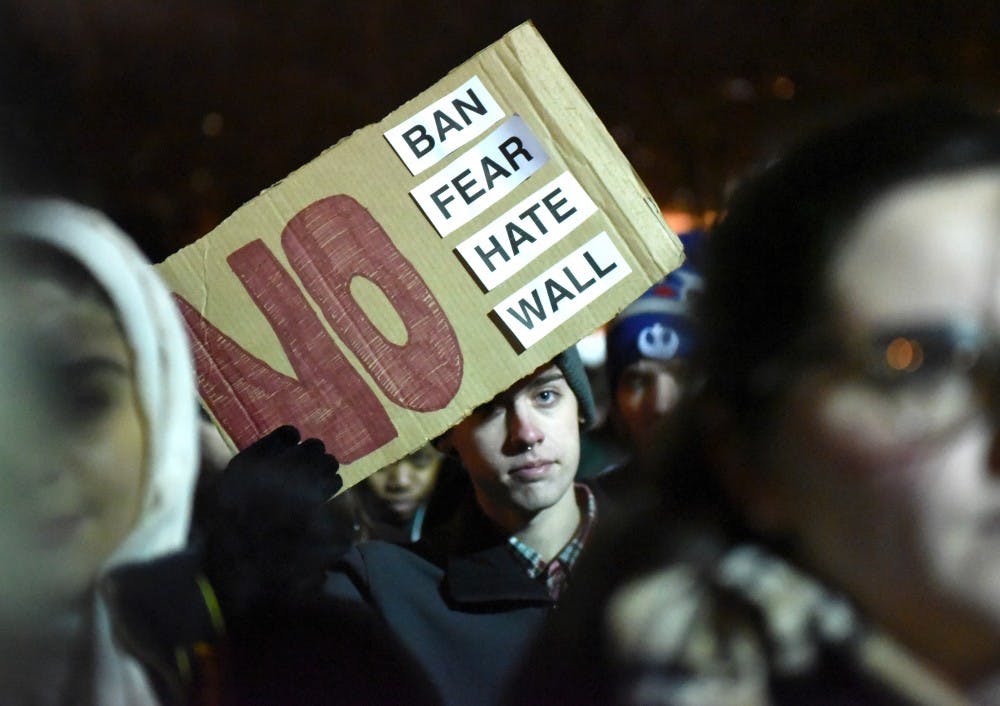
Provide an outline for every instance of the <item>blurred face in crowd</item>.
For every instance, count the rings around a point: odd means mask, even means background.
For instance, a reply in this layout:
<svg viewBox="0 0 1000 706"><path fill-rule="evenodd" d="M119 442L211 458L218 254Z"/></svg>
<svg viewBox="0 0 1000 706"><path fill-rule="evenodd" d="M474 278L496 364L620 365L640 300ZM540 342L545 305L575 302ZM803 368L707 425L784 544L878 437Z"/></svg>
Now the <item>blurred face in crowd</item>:
<svg viewBox="0 0 1000 706"><path fill-rule="evenodd" d="M994 356L988 344L1000 334L1000 171L990 170L925 180L897 188L873 203L851 227L827 274L834 307L830 355L802 365L762 451L772 499L756 503L756 520L792 533L805 561L853 596L866 611L920 653L961 680L1000 665L1000 427L989 399L995 396L1000 377L981 375Z"/></svg>
<svg viewBox="0 0 1000 706"><path fill-rule="evenodd" d="M681 395L680 368L677 361L669 360L641 359L627 366L620 376L615 392L616 423L630 444L637 449L649 449L656 439L663 419L676 405Z"/></svg>
<svg viewBox="0 0 1000 706"><path fill-rule="evenodd" d="M424 447L370 476L367 480L369 488L390 521L401 523L410 520L434 488L442 458L441 454L429 444Z"/></svg>
<svg viewBox="0 0 1000 706"><path fill-rule="evenodd" d="M454 449L468 473L480 505L488 516L503 527L514 526L541 512L566 505L576 507L571 489L579 462L579 416L577 399L557 365L546 365L481 407L447 433L445 443Z"/></svg>
<svg viewBox="0 0 1000 706"><path fill-rule="evenodd" d="M92 584L100 567L135 524L144 489L145 445L144 423L137 400L131 355L112 310L94 283L68 289L57 277L7 272L0 284L6 306L2 316L7 354L0 376L4 402L0 448L5 468L0 477L0 543L5 565L0 592L11 607L22 597L36 607L41 600L53 605L76 599Z"/></svg>

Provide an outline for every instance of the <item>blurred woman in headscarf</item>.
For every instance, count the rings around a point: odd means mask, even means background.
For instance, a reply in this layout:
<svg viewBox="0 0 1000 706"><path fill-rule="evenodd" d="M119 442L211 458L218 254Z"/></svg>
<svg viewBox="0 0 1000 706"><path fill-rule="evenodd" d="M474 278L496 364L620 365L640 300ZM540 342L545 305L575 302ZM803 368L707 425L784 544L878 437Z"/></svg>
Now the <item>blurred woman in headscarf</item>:
<svg viewBox="0 0 1000 706"><path fill-rule="evenodd" d="M185 544L198 462L197 421L194 375L183 326L168 291L134 243L100 213L66 201L52 199L0 198L0 328L4 346L0 369L0 456L5 467L0 475L0 669L0 701L4 704L97 704L101 706L137 706L160 703L146 670L123 649L101 589L102 579L113 567L162 555Z"/></svg>

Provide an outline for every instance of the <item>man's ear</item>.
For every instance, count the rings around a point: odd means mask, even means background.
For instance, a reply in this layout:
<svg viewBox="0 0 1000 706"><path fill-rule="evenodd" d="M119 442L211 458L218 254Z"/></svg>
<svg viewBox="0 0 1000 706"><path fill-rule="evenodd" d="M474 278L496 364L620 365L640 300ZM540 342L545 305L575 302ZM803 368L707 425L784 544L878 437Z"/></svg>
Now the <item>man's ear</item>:
<svg viewBox="0 0 1000 706"><path fill-rule="evenodd" d="M768 535L780 534L788 529L790 522L785 488L762 461L760 450L754 446L746 431L739 426L730 410L719 405L707 405L705 427L708 433L708 453L710 464L717 474L719 481L731 504L751 528Z"/></svg>

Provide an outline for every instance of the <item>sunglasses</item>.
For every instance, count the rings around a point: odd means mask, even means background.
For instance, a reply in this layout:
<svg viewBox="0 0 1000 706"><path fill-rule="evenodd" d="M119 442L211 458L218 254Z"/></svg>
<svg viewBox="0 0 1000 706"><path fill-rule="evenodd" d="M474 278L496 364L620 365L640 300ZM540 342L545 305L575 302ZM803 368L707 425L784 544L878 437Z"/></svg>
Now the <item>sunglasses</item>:
<svg viewBox="0 0 1000 706"><path fill-rule="evenodd" d="M864 398L869 408L865 411L880 416L900 441L933 438L956 429L979 412L992 411L999 397L994 394L1000 370L1000 335L970 319L944 322L879 328L859 336L835 338L828 333L816 333L802 338L787 355L763 368L754 380L755 392L769 396L805 372L823 372L827 379L846 381L861 385L868 393Z"/></svg>

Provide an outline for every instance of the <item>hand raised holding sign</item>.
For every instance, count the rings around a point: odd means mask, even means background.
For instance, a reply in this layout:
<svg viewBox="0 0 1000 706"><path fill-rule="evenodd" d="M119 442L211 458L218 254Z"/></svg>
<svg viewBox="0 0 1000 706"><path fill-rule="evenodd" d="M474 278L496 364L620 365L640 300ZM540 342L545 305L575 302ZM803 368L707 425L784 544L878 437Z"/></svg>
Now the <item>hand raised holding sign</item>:
<svg viewBox="0 0 1000 706"><path fill-rule="evenodd" d="M204 570L217 594L227 620L234 616L248 614L261 606L290 601L317 589L323 577L323 570L329 559L349 547L349 540L340 543L334 535L335 523L324 507L325 501L342 487L338 462L317 438L300 441L299 431L291 426L281 426L235 455L223 472L200 492L195 512L204 543Z"/></svg>

